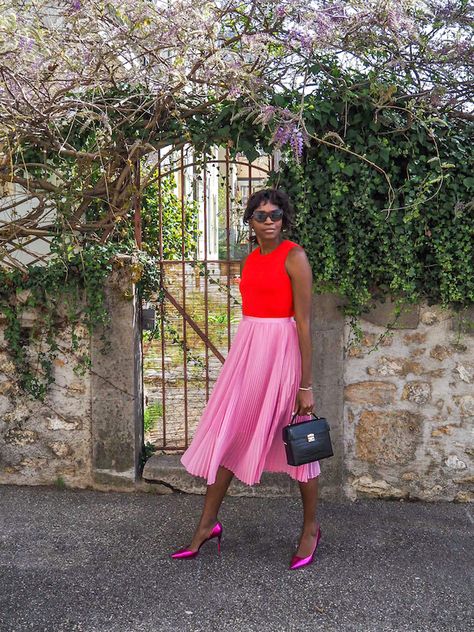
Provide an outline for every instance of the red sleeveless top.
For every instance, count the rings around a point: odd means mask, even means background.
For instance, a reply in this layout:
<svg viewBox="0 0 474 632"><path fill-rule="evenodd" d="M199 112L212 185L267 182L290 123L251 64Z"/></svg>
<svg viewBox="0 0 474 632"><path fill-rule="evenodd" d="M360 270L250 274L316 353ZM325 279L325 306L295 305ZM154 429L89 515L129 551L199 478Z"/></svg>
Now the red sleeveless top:
<svg viewBox="0 0 474 632"><path fill-rule="evenodd" d="M240 290L242 298L242 311L243 315L259 317L288 317L294 315L293 296L291 281L285 267L285 261L289 250L299 245L289 240L284 240L270 253L262 255L259 246L249 254L243 268L240 283Z"/></svg>

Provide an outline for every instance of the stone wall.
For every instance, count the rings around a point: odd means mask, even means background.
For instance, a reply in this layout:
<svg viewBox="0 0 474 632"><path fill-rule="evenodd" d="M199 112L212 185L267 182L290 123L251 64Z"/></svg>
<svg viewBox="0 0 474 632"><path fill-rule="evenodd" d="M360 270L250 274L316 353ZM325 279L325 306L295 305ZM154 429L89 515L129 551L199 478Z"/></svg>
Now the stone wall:
<svg viewBox="0 0 474 632"><path fill-rule="evenodd" d="M391 318L391 304L380 305L361 322L365 334L359 345L349 345L351 334L340 313L341 302L334 294L314 296L313 335L314 339L313 378L317 413L329 419L336 456L321 463L321 497L326 498L371 496L385 498L474 501L473 485L474 359L474 337L469 333L458 336L453 315L438 308L422 306L404 314L391 336L380 337ZM91 354L92 370L82 377L73 371L75 360L70 351L70 333L66 329L57 334L61 351L54 362L54 383L44 402L31 400L18 386L15 369L8 356L0 321L0 484L53 484L100 489L151 490L161 493L171 493L165 483L149 485L141 479L143 435L142 355L140 313L128 267L118 267L107 281L106 296L113 323L107 333L113 345L104 355L100 330L90 338L85 332L81 343ZM26 314L23 325L27 333L36 315Z"/></svg>
<svg viewBox="0 0 474 632"><path fill-rule="evenodd" d="M467 333L459 335L453 315L439 308L423 306L407 312L392 336L380 338L390 314L390 304L374 310L362 323L364 334L361 344L348 346L344 365L344 437L345 489L348 497L369 496L412 499L474 501L473 486L474 447L473 442L474 400L474 338ZM346 346L351 336L347 327L345 336Z"/></svg>
<svg viewBox="0 0 474 632"><path fill-rule="evenodd" d="M58 332L57 340L60 350L54 362L54 380L44 402L32 399L19 386L15 368L6 351L3 322L0 320L0 484L53 484L80 487L128 489L136 486L140 465L142 436L141 357L139 310L134 294L129 267L117 267L106 283L107 304L112 316L112 324L107 332L99 330L91 337L83 328L79 352L87 351L91 354L92 364L91 370L82 376L75 373L76 358L71 350L71 332L67 328ZM37 318L32 311L22 321L25 337ZM102 352L102 337L105 332L113 342L105 356ZM28 353L35 354L32 344Z"/></svg>
<svg viewBox="0 0 474 632"><path fill-rule="evenodd" d="M5 351L0 352L0 482L19 484L47 484L64 481L73 486L81 487L90 483L92 478L90 457L91 445L91 391L89 378L76 376L72 371L73 359L66 350L70 344L70 332L61 331L57 339L61 349L54 363L54 382L44 402L32 399L19 389L14 366ZM81 341L81 350L88 346L88 339ZM0 343L3 347L3 338Z"/></svg>

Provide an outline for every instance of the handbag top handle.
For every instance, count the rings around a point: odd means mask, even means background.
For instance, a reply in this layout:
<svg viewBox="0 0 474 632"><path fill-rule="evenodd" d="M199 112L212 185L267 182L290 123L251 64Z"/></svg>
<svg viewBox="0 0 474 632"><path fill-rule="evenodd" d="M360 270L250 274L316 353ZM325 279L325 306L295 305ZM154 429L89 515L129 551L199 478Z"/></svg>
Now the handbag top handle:
<svg viewBox="0 0 474 632"><path fill-rule="evenodd" d="M312 418L309 420L307 420L305 421L318 420L323 418L316 416L313 410L311 413ZM297 412L295 412L292 416L290 423L290 425L294 423L296 418L297 417L299 416ZM306 415L300 415L303 416L308 416Z"/></svg>

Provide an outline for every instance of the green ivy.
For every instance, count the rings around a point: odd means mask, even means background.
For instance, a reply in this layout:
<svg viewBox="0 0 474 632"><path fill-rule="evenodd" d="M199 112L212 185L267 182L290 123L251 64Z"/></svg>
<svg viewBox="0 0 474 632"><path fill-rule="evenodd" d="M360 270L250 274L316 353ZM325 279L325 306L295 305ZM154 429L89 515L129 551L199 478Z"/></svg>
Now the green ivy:
<svg viewBox="0 0 474 632"><path fill-rule="evenodd" d="M300 160L284 146L280 172L272 174L270 182L287 190L297 210L295 230L290 236L306 248L318 290L338 292L346 298L346 312L354 321L376 300L394 296L400 313L402 304L423 300L459 310L474 303L474 228L473 125L432 116L428 105L418 111L405 109L397 94L407 95L410 89L385 79L353 73L345 73L328 59L322 76L316 67L308 69L308 80L314 87L301 103L301 94L290 91L268 96L270 104L298 114L309 137ZM5 336L9 352L18 370L22 388L42 400L52 379L52 364L58 351L55 333L66 323L71 326L73 351L79 353L79 324L91 331L101 325L106 332L109 317L104 300L104 283L118 254L133 254L132 275L142 299L157 295L160 301L159 242L163 230L163 256L168 259L182 252L181 205L174 192L173 177L162 180L163 226L159 226L158 192L155 185L146 190L142 200L143 249L139 252L134 245L133 212L120 221L105 246L89 240L79 243L68 236L68 220L71 204L57 197L57 234L52 243L52 258L43 266L30 267L27 272L0 270L0 309L6 320ZM189 140L203 154L213 145L226 144L232 155L242 151L252 161L260 151L272 152L271 140L278 121L263 129L248 116L251 104L240 101L216 105L213 116L197 116L180 126L173 118L170 128L157 131L155 140L178 138ZM184 256L192 259L196 249L198 208L193 201L185 200ZM95 132L76 127L69 142L79 149L91 145ZM80 167L70 160L62 162L62 171L97 181L102 169L98 163L93 174L79 175ZM144 119L131 125L123 144L148 132ZM85 217L95 221L103 215L102 200L92 200ZM21 321L28 309L36 309L38 320L33 327L25 328ZM91 361L86 354L78 358L78 371L87 369ZM33 338L39 351L34 359L29 354L29 343ZM47 157L56 166L59 156ZM24 148L28 152L38 152L38 148Z"/></svg>
<svg viewBox="0 0 474 632"><path fill-rule="evenodd" d="M176 187L175 177L171 174L156 181L145 189L141 204L142 234L143 248L146 252L155 254L160 252L160 240L162 234L163 258L167 260L181 259L184 253L184 259L194 259L196 255L199 232L198 225L199 205L188 196L182 205L175 191Z"/></svg>
<svg viewBox="0 0 474 632"><path fill-rule="evenodd" d="M66 237L57 237L51 244L52 257L45 266L32 266L25 272L0 268L0 310L6 319L5 336L10 356L17 370L18 385L33 397L44 401L49 386L53 381L53 363L58 354L57 331L69 326L71 334L71 348L76 360L74 371L80 376L91 366L90 354L82 350L80 344L83 328L90 334L101 328L100 338L106 351L112 343L107 336L110 315L105 304L105 282L112 270L117 255L126 253L135 257L132 269L139 294L145 298L160 291L159 265L155 259L146 253L134 252L131 244L119 244L111 242L104 245L87 243L81 248L74 246ZM34 321L26 326L24 319L30 311L34 314Z"/></svg>
<svg viewBox="0 0 474 632"><path fill-rule="evenodd" d="M440 119L431 120L425 116L408 121L397 111L376 106L362 89L347 103L347 94L322 87L306 99L303 114L304 126L320 139L339 137L335 148L311 138L300 161L287 151L279 173L272 176L273 183L286 189L295 203L297 214L293 238L306 248L318 290L336 291L347 298L346 314L357 317L371 306L374 300L390 296L400 304L425 300L458 310L474 302L474 200L472 124L454 125ZM290 94L285 107L297 107ZM381 173L360 156L379 166L386 173Z"/></svg>

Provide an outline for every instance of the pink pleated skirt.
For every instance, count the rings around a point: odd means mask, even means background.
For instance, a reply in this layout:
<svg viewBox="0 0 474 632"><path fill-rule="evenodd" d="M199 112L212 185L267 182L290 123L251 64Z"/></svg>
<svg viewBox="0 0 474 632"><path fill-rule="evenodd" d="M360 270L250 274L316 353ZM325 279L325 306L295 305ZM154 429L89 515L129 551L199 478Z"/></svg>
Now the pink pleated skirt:
<svg viewBox="0 0 474 632"><path fill-rule="evenodd" d="M304 482L319 475L320 469L318 462L297 466L288 465L282 437L282 428L291 420L301 376L301 361L296 323L293 317L275 318L262 318L243 315L229 352L195 432L192 442L181 458L181 462L189 473L205 478L208 484L214 484L218 467L223 466L233 472L238 479L249 485L259 483L263 471L284 472L296 480Z"/></svg>

